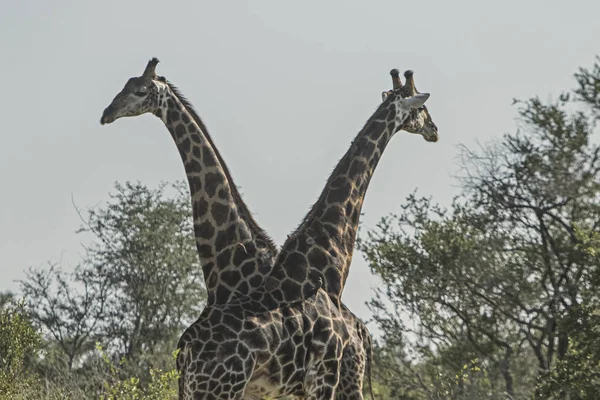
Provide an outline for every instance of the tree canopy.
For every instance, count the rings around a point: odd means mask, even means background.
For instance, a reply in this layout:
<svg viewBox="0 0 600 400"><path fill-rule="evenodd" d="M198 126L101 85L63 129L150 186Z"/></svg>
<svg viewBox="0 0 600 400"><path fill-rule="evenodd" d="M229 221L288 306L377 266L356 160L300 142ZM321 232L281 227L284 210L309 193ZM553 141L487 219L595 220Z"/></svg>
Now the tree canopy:
<svg viewBox="0 0 600 400"><path fill-rule="evenodd" d="M413 194L407 198L399 214L386 217L363 237L360 246L373 271L381 277L384 284L370 304L383 335L382 359L389 375L391 370L398 370L386 380L407 382L403 394L409 398L491 398L497 394L517 399L532 396L549 399L548 386L572 398L595 398L580 393L581 379L555 372L576 359L600 358L588 344L591 331L598 329L597 313L600 290L598 275L599 264L594 245L600 226L600 147L593 138L600 107L600 64L598 59L591 70L581 69L575 76L578 86L574 91L562 93L556 101L544 102L536 97L523 101L516 101L519 130L474 149L460 147L460 193L447 208L440 207L432 199ZM551 376L552 386L544 383Z"/></svg>
<svg viewBox="0 0 600 400"><path fill-rule="evenodd" d="M93 236L94 240L86 246L81 262L68 272L53 262L47 268L31 268L21 283L21 293L25 303L19 309L9 306L3 317L10 318L12 330L2 332L0 340L11 342L16 349L32 349L28 370L45 379L45 386L55 387L63 396L77 398L83 397L126 398L112 395L128 393L129 389L145 393L141 388L160 387L157 393L165 393L166 387L174 382L174 362L172 353L182 332L200 313L205 304L206 294L192 230L190 196L183 183L163 184L154 190L140 183L117 183L106 205L81 213L83 225L78 232ZM34 343L25 326L30 326L41 341ZM12 304L12 295L4 294L1 298L3 304ZM146 395L128 398L152 398ZM18 329L22 334L13 334Z"/></svg>

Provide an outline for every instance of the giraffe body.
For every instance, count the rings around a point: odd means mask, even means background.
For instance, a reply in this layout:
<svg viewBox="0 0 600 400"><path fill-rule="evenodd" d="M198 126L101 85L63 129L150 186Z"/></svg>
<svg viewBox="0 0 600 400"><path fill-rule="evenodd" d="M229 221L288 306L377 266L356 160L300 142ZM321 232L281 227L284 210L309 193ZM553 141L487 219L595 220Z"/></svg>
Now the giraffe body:
<svg viewBox="0 0 600 400"><path fill-rule="evenodd" d="M371 335L363 321L355 315L342 303L342 314L349 332L349 343L344 348L340 369L340 377L338 385L336 389L336 400L363 400L363 391L364 377L367 376L372 400L374 400L373 395L373 389L371 379L372 355L373 346Z"/></svg>
<svg viewBox="0 0 600 400"><path fill-rule="evenodd" d="M260 398L264 397L277 398L292 395L313 399L333 399L339 376L342 353L349 340L349 336L345 321L327 294L317 286L313 295L306 299L290 304L280 305L266 292L226 304L217 304L206 308L196 323L186 330L180 339L178 365L182 375L180 382L180 398L212 398L223 399Z"/></svg>

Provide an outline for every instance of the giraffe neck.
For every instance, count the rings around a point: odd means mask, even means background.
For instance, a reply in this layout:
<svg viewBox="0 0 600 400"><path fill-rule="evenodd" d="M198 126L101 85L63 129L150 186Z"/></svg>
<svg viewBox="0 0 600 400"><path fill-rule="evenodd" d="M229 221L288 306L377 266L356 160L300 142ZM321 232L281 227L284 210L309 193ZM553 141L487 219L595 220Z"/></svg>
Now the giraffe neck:
<svg viewBox="0 0 600 400"><path fill-rule="evenodd" d="M184 165L191 194L195 237L208 294L208 304L227 302L239 294L244 295L262 284L265 275L270 271L272 263L268 253L274 245L266 233L259 228L241 197L221 156L216 149L201 120L189 103L174 86L165 81L161 89L159 106L155 114L162 119L175 142Z"/></svg>
<svg viewBox="0 0 600 400"><path fill-rule="evenodd" d="M321 195L297 229L290 236L281 249L279 258L275 268L274 278L281 282L292 279L315 282L320 276L323 283L323 288L337 304L341 304L341 295L348 273L352 258L362 205L370 180L387 144L402 122L399 116L398 106L394 103L385 101L378 109L354 139L349 149L339 162L329 178Z"/></svg>

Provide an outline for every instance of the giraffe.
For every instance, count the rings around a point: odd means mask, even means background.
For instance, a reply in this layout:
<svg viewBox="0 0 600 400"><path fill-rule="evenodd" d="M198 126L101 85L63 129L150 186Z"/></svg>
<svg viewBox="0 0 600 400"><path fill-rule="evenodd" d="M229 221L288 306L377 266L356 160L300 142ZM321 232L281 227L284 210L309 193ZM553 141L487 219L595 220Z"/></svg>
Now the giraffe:
<svg viewBox="0 0 600 400"><path fill-rule="evenodd" d="M184 165L192 198L193 222L194 232L208 295L207 304L226 303L237 294L246 294L254 288L260 286L273 265L275 245L269 236L259 227L245 203L241 200L241 196L221 155L217 152L204 124L188 101L172 83L156 75L155 69L159 59L153 57L148 63L142 76L129 79L122 91L116 95L111 104L105 109L101 118L101 124L109 124L122 117L134 116L150 111L163 121L175 142Z"/></svg>
<svg viewBox="0 0 600 400"><path fill-rule="evenodd" d="M322 279L325 284L324 288L330 295L335 304L339 304L345 314L354 342L345 348L342 361L345 365L341 370L340 382L336 394L336 399L362 399L363 379L366 367L372 399L373 397L371 380L372 343L370 334L364 323L350 312L341 301L341 294L350 267L360 211L369 181L388 141L397 130L376 131L384 127L375 123L372 118L354 140L350 149L340 161L329 178L321 195L301 224L282 247L281 254L289 253L297 256L297 250L302 247L302 242L309 244L308 251L303 250L309 268L322 269ZM426 107L423 105L413 112L417 123L404 125L401 129L409 132L422 135L427 142L436 142L438 138L438 130ZM390 71L394 89L382 93L383 102L388 96L398 93L405 99L418 94L414 82L413 71L408 70L404 73L406 84L402 85L397 68ZM332 216L327 213L334 203L341 203ZM361 174L353 169L358 168L360 162L368 167ZM344 233L337 236L327 237L330 230L336 230ZM343 185L349 186L352 190L344 190ZM326 262L328 255L334 262Z"/></svg>
<svg viewBox="0 0 600 400"><path fill-rule="evenodd" d="M341 302L341 296L347 277L352 258L361 209L370 180L385 148L394 134L400 129L419 134L428 142L438 142L438 129L424 104L409 112L411 117L404 125L398 125L393 118L395 111L385 107L390 96L396 99L406 99L427 98L430 94L419 94L414 84L413 72L409 70L405 72L406 84L401 84L398 70L394 69L391 73L395 89L383 93L383 103L352 142L349 149L338 163L328 180L320 196L298 227L288 238L280 250L279 257L286 272L291 270L285 267L287 263L304 265L305 279L311 274L313 280L319 275L324 283L323 289L331 296L333 302L339 306Z"/></svg>
<svg viewBox="0 0 600 400"><path fill-rule="evenodd" d="M315 275L305 255L312 244L305 240L296 242L283 258L280 252L272 272L265 284L244 297L240 297L226 304L216 304L206 308L198 320L184 332L179 342L180 353L178 367L182 375L180 382L180 398L257 399L263 397L278 398L288 395L304 396L308 399L333 399L339 380L342 355L350 339L340 306L322 287L324 283L321 272ZM425 123L422 106L428 98L429 94L418 94L404 99L398 91L394 91L383 102L363 130L390 135L406 126L416 131L422 130Z"/></svg>
<svg viewBox="0 0 600 400"><path fill-rule="evenodd" d="M291 394L303 395L310 399L332 399L339 376L339 367L342 349L348 342L348 332L338 307L321 288L322 280L311 276L302 260L287 256L285 260L291 275L278 262L267 282L246 296L239 296L233 301L225 304L213 303L206 307L199 319L181 336L178 367L182 374L179 393L182 398L243 398L255 398L262 396L278 397ZM165 79L141 79L155 74L151 73L130 80L105 111L101 122L110 123L118 117L139 115L150 111L165 121L170 118L185 120L185 111ZM411 126L415 125L412 109L419 107L427 100L428 95L417 95L404 100L397 92L383 102L378 111L385 110L389 123L401 128L404 122ZM186 133L193 128L187 121L187 125L174 125L172 135L185 142Z"/></svg>
<svg viewBox="0 0 600 400"><path fill-rule="evenodd" d="M229 190L239 214L240 219L244 221L254 242L253 246L246 243L245 248L257 248L262 256L259 263L253 255L246 252L238 255L239 260L238 265L245 266L241 269L243 278L258 276L262 279L265 271L269 271L278 252L277 248L272 240L253 218L251 212L239 193L226 164L211 138L205 125L190 103L185 99L174 85L164 79L156 76L155 69L159 59L152 59L147 66L145 71L141 78L150 77L168 85L173 93L179 100L193 122L197 125L194 129L200 137L204 146L212 151L217 160L213 161L216 167L221 169L225 180L223 187ZM350 342L349 349L345 349L343 362L345 370L361 377L360 385L353 380L342 380L338 389L339 394L355 391L361 392L362 386L362 377L365 370L365 363L369 356L366 352L370 350L372 345L370 335L365 324L342 303L342 311L349 330L354 339ZM200 220L199 210L207 211L201 185L195 183L194 176L202 176L203 171L201 162L189 162L195 159L200 152L195 150L193 146L189 146L189 141L175 139L176 145L183 161L188 179L194 214L194 220ZM101 123L106 124L111 123L122 116L117 112L122 105L111 105L101 119ZM203 236L198 224L194 224L196 238ZM244 295L249 286L243 286L239 292ZM171 110L160 114L174 116ZM142 79L142 84L148 86L147 79ZM136 87L130 86L129 91L134 92ZM168 128L172 132L176 130L177 126ZM254 271L260 266L263 270ZM204 276L212 276L208 273Z"/></svg>

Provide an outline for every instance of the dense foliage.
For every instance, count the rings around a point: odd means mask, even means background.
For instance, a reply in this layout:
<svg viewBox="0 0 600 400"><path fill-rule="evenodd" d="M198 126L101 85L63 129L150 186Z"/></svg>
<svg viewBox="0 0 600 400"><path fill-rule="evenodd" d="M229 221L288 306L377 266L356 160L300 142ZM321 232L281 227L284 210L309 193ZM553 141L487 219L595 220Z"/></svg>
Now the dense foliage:
<svg viewBox="0 0 600 400"><path fill-rule="evenodd" d="M14 398L17 392L25 398L32 398L26 389L33 386L38 397L53 396L60 398L101 398L109 399L166 398L173 395L176 378L172 353L183 330L198 316L204 305L206 297L192 230L189 194L183 184L163 185L153 190L140 184L128 183L116 185L109 202L102 207L89 210L82 217L83 227L78 231L95 239L85 247L85 253L80 263L68 272L53 263L47 268L30 269L20 288L26 304L14 305L10 295L5 294L0 299L4 306L0 336L1 367L0 397Z"/></svg>
<svg viewBox="0 0 600 400"><path fill-rule="evenodd" d="M600 229L600 148L593 137L600 106L600 59L591 70L582 69L575 75L579 87L572 93L563 93L555 102L545 103L538 98L517 101L520 129L478 149L461 148L461 192L447 209L439 207L429 198L409 195L401 214L387 217L364 237L360 245L373 271L381 277L384 284L370 304L383 335L379 351L379 378L390 387L390 398L425 399L544 398L599 399L600 346L598 348L600 289L597 233Z"/></svg>

